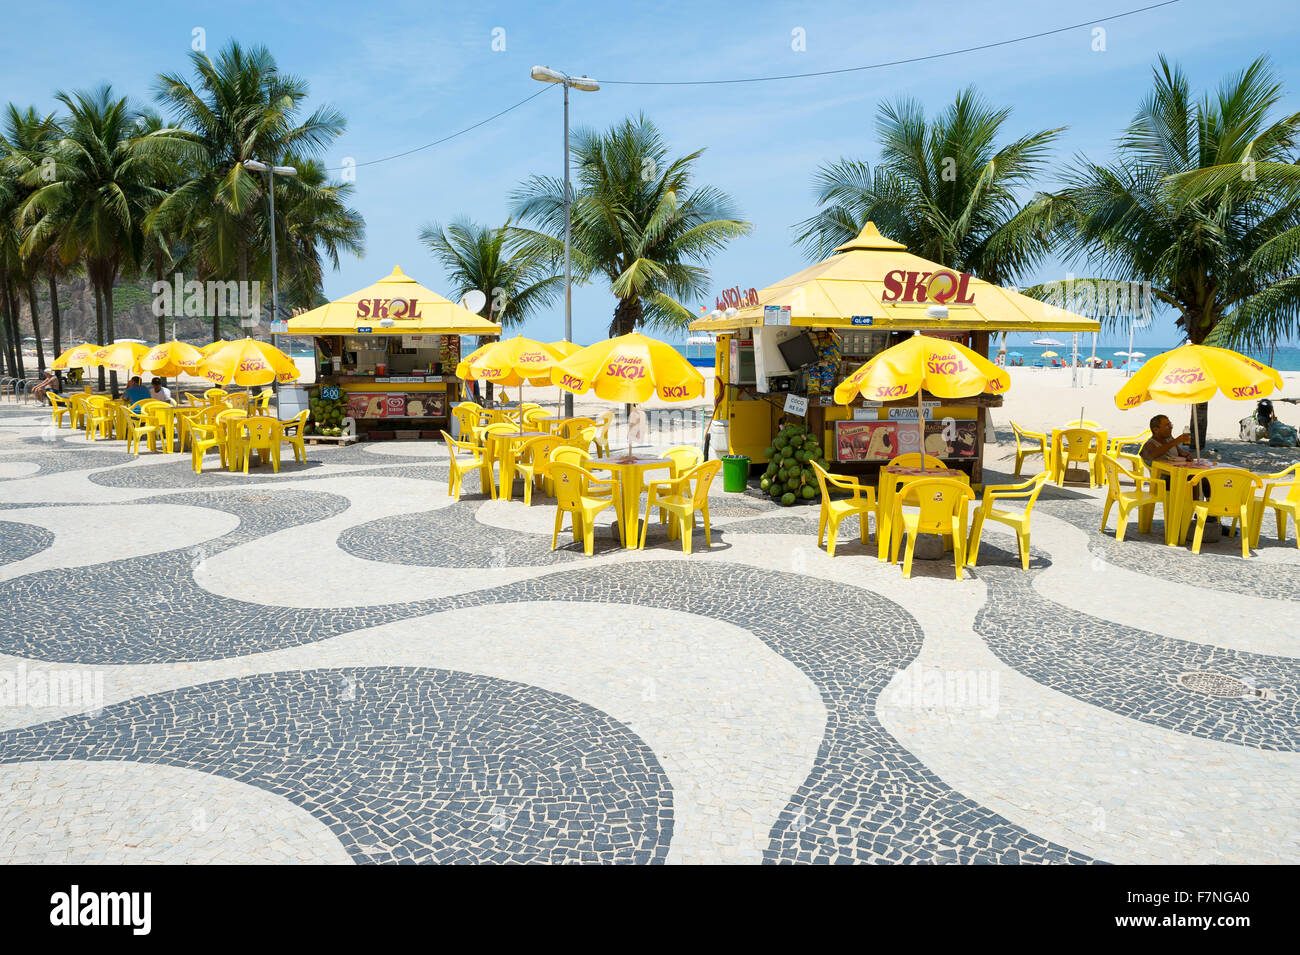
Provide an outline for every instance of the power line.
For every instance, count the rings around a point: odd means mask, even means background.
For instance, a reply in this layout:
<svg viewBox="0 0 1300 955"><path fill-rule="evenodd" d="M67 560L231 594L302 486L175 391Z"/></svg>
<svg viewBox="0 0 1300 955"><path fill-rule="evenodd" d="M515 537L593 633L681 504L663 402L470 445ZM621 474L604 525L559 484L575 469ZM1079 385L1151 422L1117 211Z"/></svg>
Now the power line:
<svg viewBox="0 0 1300 955"><path fill-rule="evenodd" d="M812 72L767 76L706 80L652 81L598 79L600 83L611 85L681 86L722 85L777 81L817 77L880 69L888 67L921 62L992 49L1067 32L1083 27L1125 18L1180 2L1180 0L1165 0L1154 4L1105 17L1092 19L1080 23L1005 40L938 53L895 60L861 66Z"/></svg>
<svg viewBox="0 0 1300 955"><path fill-rule="evenodd" d="M354 168L382 163L434 147L463 135L492 121L514 110L549 91L553 86L548 85L522 100L472 125L427 144L388 156L355 164ZM345 167L337 167L324 170L328 172L340 171Z"/></svg>

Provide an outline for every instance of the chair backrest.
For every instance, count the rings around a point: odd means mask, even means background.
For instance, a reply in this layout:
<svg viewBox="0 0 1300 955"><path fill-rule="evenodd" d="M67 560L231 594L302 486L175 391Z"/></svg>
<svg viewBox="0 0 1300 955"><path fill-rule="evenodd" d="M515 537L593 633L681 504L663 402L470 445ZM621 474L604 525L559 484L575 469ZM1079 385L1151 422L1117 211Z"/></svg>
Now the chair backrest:
<svg viewBox="0 0 1300 955"><path fill-rule="evenodd" d="M279 440L281 429L280 422L276 419L258 416L242 418L240 426L251 445L264 445L273 443Z"/></svg>
<svg viewBox="0 0 1300 955"><path fill-rule="evenodd" d="M701 450L693 446L675 446L664 451L661 456L667 458L672 462L671 476L676 479L701 464L704 460Z"/></svg>
<svg viewBox="0 0 1300 955"><path fill-rule="evenodd" d="M900 504L919 507L918 533L947 533L951 531L951 520L973 495L969 486L953 478L928 478L914 481L906 485L900 492Z"/></svg>
<svg viewBox="0 0 1300 955"><path fill-rule="evenodd" d="M224 437L228 432L229 427L247 417L246 413L240 410L234 409L226 409L218 412L215 416L214 422L218 430L218 435Z"/></svg>
<svg viewBox="0 0 1300 955"><path fill-rule="evenodd" d="M707 502L709 486L721 469L722 461L716 458L707 462L702 463L685 472L682 476L691 479L694 483L694 490L692 496L692 505L697 510L704 506Z"/></svg>
<svg viewBox="0 0 1300 955"><path fill-rule="evenodd" d="M816 461L812 461L811 463L816 476L823 501L830 502L830 487L827 479L829 474L820 463Z"/></svg>
<svg viewBox="0 0 1300 955"><path fill-rule="evenodd" d="M548 417L547 411L538 406L532 406L523 411L523 420L526 425L534 424L539 419Z"/></svg>
<svg viewBox="0 0 1300 955"><path fill-rule="evenodd" d="M575 439L579 437L582 430L593 427L596 422L592 419L584 417L576 417L563 423L562 433L565 438L571 439Z"/></svg>
<svg viewBox="0 0 1300 955"><path fill-rule="evenodd" d="M1018 444L1021 439L1039 442L1045 439L1045 436L1041 433L1029 431L1020 426L1012 420L1011 425Z"/></svg>
<svg viewBox="0 0 1300 955"><path fill-rule="evenodd" d="M518 455L519 459L537 469L538 473L547 473L551 460L551 454L553 450L562 446L563 442L559 436L549 435L531 439L523 444Z"/></svg>
<svg viewBox="0 0 1300 955"><path fill-rule="evenodd" d="M1252 504L1256 487L1262 483L1249 471L1240 468L1220 467L1199 472L1186 478L1192 482L1204 482L1210 487L1206 501L1212 512L1222 509L1235 512L1244 504L1248 505Z"/></svg>
<svg viewBox="0 0 1300 955"><path fill-rule="evenodd" d="M53 407L58 408L62 407L65 408L70 404L70 400L64 398L52 391L46 391L45 395Z"/></svg>
<svg viewBox="0 0 1300 955"><path fill-rule="evenodd" d="M523 402L517 407L526 414L528 411L541 410L542 406L534 402Z"/></svg>
<svg viewBox="0 0 1300 955"><path fill-rule="evenodd" d="M1069 428L1061 431L1061 443L1067 460L1083 460L1093 453L1098 453L1103 450L1100 446L1100 436L1096 431L1085 428Z"/></svg>
<svg viewBox="0 0 1300 955"><path fill-rule="evenodd" d="M1117 498L1134 489L1124 487L1122 480L1125 476L1137 485L1135 478L1139 476L1130 470L1123 467L1117 459L1107 454L1100 457L1107 483L1113 496Z"/></svg>
<svg viewBox="0 0 1300 955"><path fill-rule="evenodd" d="M220 397L224 397L229 393L225 390L220 388L212 388L207 390L203 394L203 398L210 399Z"/></svg>
<svg viewBox="0 0 1300 955"><path fill-rule="evenodd" d="M937 457L919 452L907 452L896 456L889 461L889 466L908 467L928 467L943 468L942 461Z"/></svg>
<svg viewBox="0 0 1300 955"><path fill-rule="evenodd" d="M1034 483L1031 490L1029 497L1025 499L1024 514L1027 520L1049 476L1047 471L1041 472L1032 479Z"/></svg>
<svg viewBox="0 0 1300 955"><path fill-rule="evenodd" d="M1076 429L1101 430L1101 425L1094 421L1087 419L1075 419L1069 422L1069 427Z"/></svg>
<svg viewBox="0 0 1300 955"><path fill-rule="evenodd" d="M574 509L579 506L581 497L587 490L589 481L593 478L592 474L581 467L573 464L553 461L550 465L550 476L554 484L557 503L561 509Z"/></svg>
<svg viewBox="0 0 1300 955"><path fill-rule="evenodd" d="M590 454L585 449L566 444L560 444L552 449L549 456L552 466L557 463L561 463L580 467L590 460Z"/></svg>

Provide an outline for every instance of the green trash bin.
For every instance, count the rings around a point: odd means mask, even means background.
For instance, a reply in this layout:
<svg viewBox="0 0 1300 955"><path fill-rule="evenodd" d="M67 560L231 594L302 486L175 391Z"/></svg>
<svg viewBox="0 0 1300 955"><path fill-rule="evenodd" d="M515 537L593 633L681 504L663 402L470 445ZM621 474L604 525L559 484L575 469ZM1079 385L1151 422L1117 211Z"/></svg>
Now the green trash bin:
<svg viewBox="0 0 1300 955"><path fill-rule="evenodd" d="M723 474L724 492L743 492L746 488L751 460L747 456L733 455L724 455L720 457L723 462Z"/></svg>

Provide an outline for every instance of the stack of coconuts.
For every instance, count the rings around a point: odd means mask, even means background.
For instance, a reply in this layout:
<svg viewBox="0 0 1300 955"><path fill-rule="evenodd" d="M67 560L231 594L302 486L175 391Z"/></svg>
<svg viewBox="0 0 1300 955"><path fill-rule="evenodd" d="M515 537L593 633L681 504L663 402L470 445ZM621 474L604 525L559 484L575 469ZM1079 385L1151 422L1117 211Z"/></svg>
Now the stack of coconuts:
<svg viewBox="0 0 1300 955"><path fill-rule="evenodd" d="M824 463L824 452L816 436L809 434L806 425L794 424L782 427L772 445L764 451L769 463L759 486L786 507L801 501L809 501L819 496L818 482L811 462Z"/></svg>

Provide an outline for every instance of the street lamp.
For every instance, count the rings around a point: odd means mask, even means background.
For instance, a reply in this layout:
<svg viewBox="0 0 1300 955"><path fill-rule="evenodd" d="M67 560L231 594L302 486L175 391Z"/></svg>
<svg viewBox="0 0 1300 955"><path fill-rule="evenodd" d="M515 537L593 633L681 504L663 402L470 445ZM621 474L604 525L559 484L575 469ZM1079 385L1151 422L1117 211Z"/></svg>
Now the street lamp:
<svg viewBox="0 0 1300 955"><path fill-rule="evenodd" d="M572 341L571 290L571 209L569 143L569 88L585 91L597 91L600 87L595 79L584 76L571 76L544 66L536 65L530 71L531 78L540 82L562 84L564 91L564 176L565 210L564 259L565 279L565 341ZM565 391L565 416L573 417L573 394Z"/></svg>
<svg viewBox="0 0 1300 955"><path fill-rule="evenodd" d="M272 295L271 317L273 323L278 319L278 267L276 247L276 236L273 180L273 176L297 177L298 173L296 167L269 165L253 159L243 161L243 166L250 171L266 173L267 189L270 207L270 236ZM276 334L272 330L271 337L272 346L276 348Z"/></svg>

